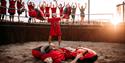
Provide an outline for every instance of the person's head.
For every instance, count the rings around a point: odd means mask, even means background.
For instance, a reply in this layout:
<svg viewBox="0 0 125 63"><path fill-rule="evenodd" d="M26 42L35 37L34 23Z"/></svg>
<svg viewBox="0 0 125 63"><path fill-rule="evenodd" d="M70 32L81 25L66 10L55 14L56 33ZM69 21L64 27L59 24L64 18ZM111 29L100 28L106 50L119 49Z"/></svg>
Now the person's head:
<svg viewBox="0 0 125 63"><path fill-rule="evenodd" d="M62 7L62 4L59 4L60 7Z"/></svg>
<svg viewBox="0 0 125 63"><path fill-rule="evenodd" d="M32 5L32 2L30 0L29 5Z"/></svg>
<svg viewBox="0 0 125 63"><path fill-rule="evenodd" d="M74 8L75 8L74 4L73 7Z"/></svg>

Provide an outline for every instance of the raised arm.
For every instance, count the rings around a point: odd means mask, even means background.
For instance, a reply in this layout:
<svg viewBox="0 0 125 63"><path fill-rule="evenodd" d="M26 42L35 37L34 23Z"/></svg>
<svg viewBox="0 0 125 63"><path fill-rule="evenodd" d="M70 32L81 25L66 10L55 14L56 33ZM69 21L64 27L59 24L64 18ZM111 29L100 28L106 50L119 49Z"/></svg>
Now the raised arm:
<svg viewBox="0 0 125 63"><path fill-rule="evenodd" d="M87 3L85 3L85 5L84 10L87 6Z"/></svg>

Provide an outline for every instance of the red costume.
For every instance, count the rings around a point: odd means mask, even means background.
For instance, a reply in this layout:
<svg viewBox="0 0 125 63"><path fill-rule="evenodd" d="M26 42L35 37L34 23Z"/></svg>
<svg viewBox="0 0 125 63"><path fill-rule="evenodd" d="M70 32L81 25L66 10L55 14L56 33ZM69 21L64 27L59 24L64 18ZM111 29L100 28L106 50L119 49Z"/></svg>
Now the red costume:
<svg viewBox="0 0 125 63"><path fill-rule="evenodd" d="M56 13L56 7L53 7L52 9L51 7L52 13Z"/></svg>
<svg viewBox="0 0 125 63"><path fill-rule="evenodd" d="M61 36L62 32L61 34L60 25L59 21L62 19L55 17L51 18L49 18L48 21L49 22L51 23L50 34L52 36Z"/></svg>
<svg viewBox="0 0 125 63"><path fill-rule="evenodd" d="M63 8L65 7L61 7L59 8L60 10L60 16L63 16Z"/></svg>
<svg viewBox="0 0 125 63"><path fill-rule="evenodd" d="M21 2L17 1L17 7L18 11L17 9L18 14L21 14L22 12L21 7L22 9L22 5L23 6Z"/></svg>
<svg viewBox="0 0 125 63"><path fill-rule="evenodd" d="M16 1L12 0L9 1L10 6L9 4L9 8L8 12L11 14L15 14L15 5Z"/></svg>
<svg viewBox="0 0 125 63"><path fill-rule="evenodd" d="M71 13L71 7L66 7L64 11L64 17L65 19L69 19L69 17Z"/></svg>
<svg viewBox="0 0 125 63"><path fill-rule="evenodd" d="M52 7L54 8L51 8L52 12L52 16L54 16L55 15L56 17L56 7Z"/></svg>
<svg viewBox="0 0 125 63"><path fill-rule="evenodd" d="M41 6L40 9L44 14L44 7Z"/></svg>
<svg viewBox="0 0 125 63"><path fill-rule="evenodd" d="M43 61L47 58L50 57L53 59L53 63L61 63L61 61L65 60L64 54L63 53L59 53L61 52L57 50L51 50L47 53L43 53L40 51L40 47L36 49L33 49L32 51L32 55L36 58L38 58Z"/></svg>
<svg viewBox="0 0 125 63"><path fill-rule="evenodd" d="M5 0L1 0L1 5L0 9L1 13L0 11L1 14L6 14L6 1Z"/></svg>
<svg viewBox="0 0 125 63"><path fill-rule="evenodd" d="M50 7L45 7L45 16L47 17L51 16L50 15L49 11Z"/></svg>
<svg viewBox="0 0 125 63"><path fill-rule="evenodd" d="M30 4L31 5L28 5L29 12L28 10L28 12L30 17L36 17L37 15L36 11L34 10L34 6Z"/></svg>

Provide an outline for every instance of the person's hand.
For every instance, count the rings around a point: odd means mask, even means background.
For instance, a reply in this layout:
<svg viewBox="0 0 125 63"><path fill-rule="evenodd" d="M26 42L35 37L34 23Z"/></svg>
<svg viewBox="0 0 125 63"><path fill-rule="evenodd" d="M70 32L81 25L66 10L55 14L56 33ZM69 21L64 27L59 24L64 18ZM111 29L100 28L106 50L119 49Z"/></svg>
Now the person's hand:
<svg viewBox="0 0 125 63"><path fill-rule="evenodd" d="M72 63L76 63L76 61L72 60L74 61L69 62Z"/></svg>
<svg viewBox="0 0 125 63"><path fill-rule="evenodd" d="M52 63L53 61L51 57L49 57L45 59L44 62L48 63Z"/></svg>

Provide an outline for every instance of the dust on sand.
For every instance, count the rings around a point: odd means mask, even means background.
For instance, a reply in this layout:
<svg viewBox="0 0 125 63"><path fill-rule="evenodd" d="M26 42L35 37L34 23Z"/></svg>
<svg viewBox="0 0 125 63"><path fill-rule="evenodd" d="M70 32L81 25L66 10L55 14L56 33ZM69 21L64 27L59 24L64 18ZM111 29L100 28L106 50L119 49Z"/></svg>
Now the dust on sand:
<svg viewBox="0 0 125 63"><path fill-rule="evenodd" d="M75 48L79 46L87 47L88 48L92 49L96 51L99 57L96 63L125 63L125 44L115 43L98 42L92 42L76 41L62 41L61 46L65 47L66 46L74 47ZM39 42L34 42L20 43L5 45L1 45L0 48L0 63L42 63L39 61L35 61L33 57L32 58L31 50L36 47L43 45L47 45L49 43L46 41L43 41ZM57 44L57 42L53 42L56 44Z"/></svg>

